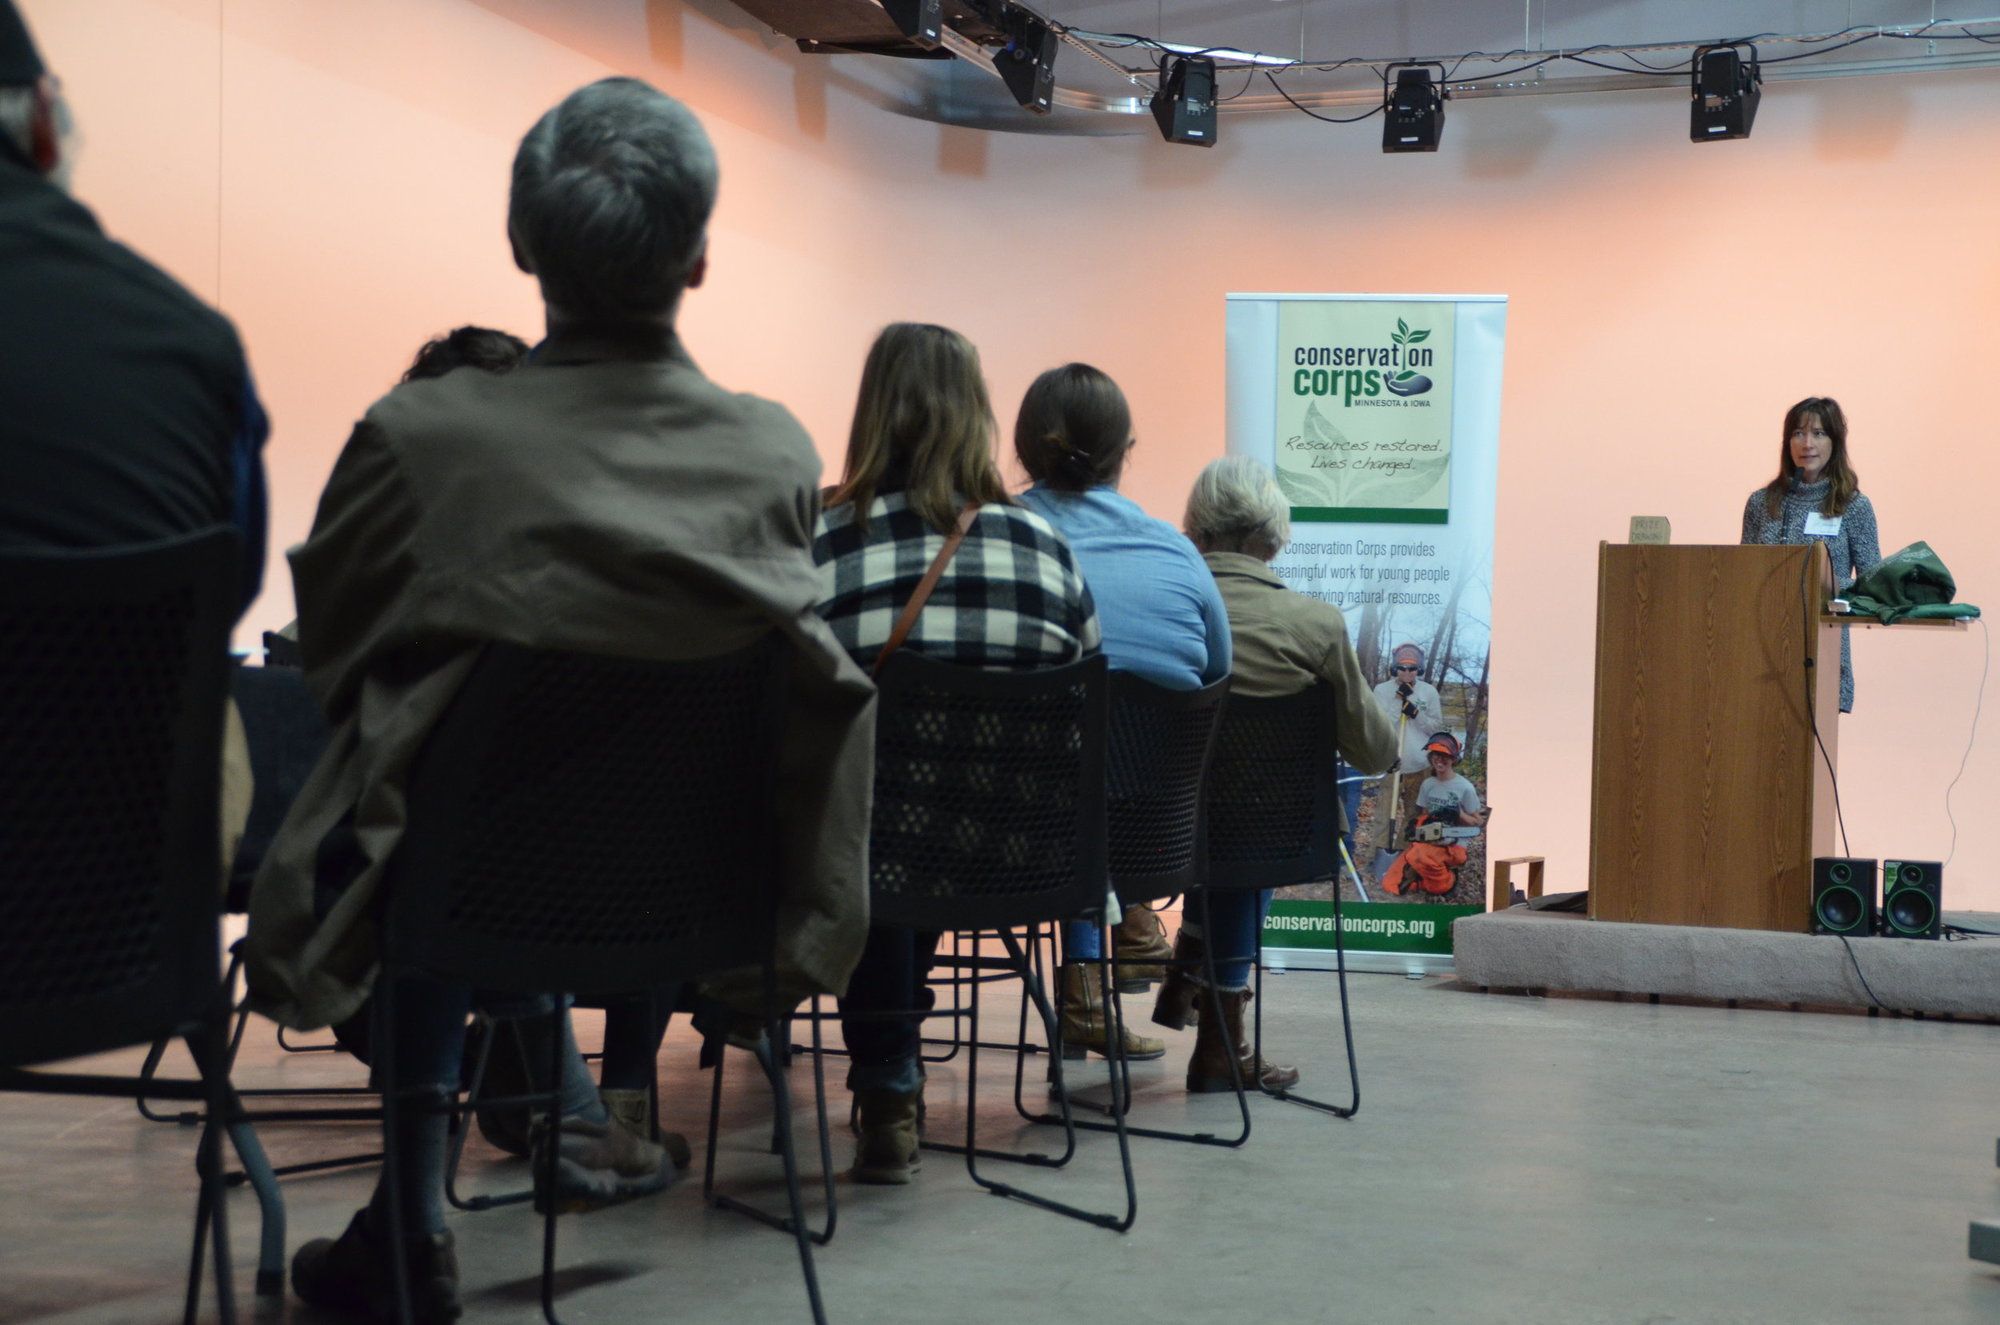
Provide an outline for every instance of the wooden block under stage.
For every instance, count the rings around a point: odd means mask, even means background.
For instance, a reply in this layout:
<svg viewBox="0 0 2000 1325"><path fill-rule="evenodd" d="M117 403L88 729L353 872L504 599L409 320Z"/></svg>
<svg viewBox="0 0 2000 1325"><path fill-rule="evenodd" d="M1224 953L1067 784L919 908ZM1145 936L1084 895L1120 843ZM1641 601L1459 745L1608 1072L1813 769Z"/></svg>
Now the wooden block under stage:
<svg viewBox="0 0 2000 1325"><path fill-rule="evenodd" d="M1812 857L1836 854L1829 761L1837 761L1840 629L1819 619L1830 577L1824 548L1813 546L1603 546L1600 555L1589 884L1592 919L1785 931L1808 930ZM1814 715L1826 758L1814 743Z"/></svg>

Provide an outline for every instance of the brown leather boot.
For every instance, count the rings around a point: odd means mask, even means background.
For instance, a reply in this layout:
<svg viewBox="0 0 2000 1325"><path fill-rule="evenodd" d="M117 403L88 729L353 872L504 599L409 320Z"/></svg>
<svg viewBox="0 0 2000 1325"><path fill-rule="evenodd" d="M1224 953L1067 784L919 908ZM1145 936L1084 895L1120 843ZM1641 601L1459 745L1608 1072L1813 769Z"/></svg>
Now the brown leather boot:
<svg viewBox="0 0 2000 1325"><path fill-rule="evenodd" d="M1155 911L1145 903L1135 903L1124 910L1122 919L1113 931L1119 993L1139 993L1162 979L1165 972L1160 963L1173 956L1173 949L1166 936L1164 925Z"/></svg>
<svg viewBox="0 0 2000 1325"><path fill-rule="evenodd" d="M1094 964L1071 963L1061 967L1059 997L1064 1059L1083 1059L1091 1051L1110 1058L1107 1017L1099 974ZM1165 1055L1165 1045L1162 1040L1137 1034L1126 1024L1123 1029L1125 1057L1133 1061L1155 1060Z"/></svg>
<svg viewBox="0 0 2000 1325"><path fill-rule="evenodd" d="M1204 988L1200 981L1201 967L1176 965L1165 968L1165 976L1158 991L1152 1015L1153 1023L1180 1031L1198 1017L1200 997ZM1176 935L1171 954L1175 961L1200 962L1203 952L1203 940L1182 930Z"/></svg>
<svg viewBox="0 0 2000 1325"><path fill-rule="evenodd" d="M859 1145L852 1175L856 1182L875 1185L906 1185L914 1181L920 1165L921 1153L917 1138L922 1092L921 1082L917 1091L907 1092L884 1089L862 1088L855 1091L858 1114Z"/></svg>
<svg viewBox="0 0 2000 1325"><path fill-rule="evenodd" d="M1253 995L1247 990L1219 991L1223 1024L1218 1028L1213 1017L1203 1016L1198 1026L1196 1044L1188 1069L1187 1088L1191 1093L1208 1093L1234 1090L1229 1064L1230 1045L1238 1047L1238 1073L1245 1087L1278 1091L1297 1084L1301 1076L1292 1066L1260 1059L1248 1049L1244 1026L1244 1012Z"/></svg>

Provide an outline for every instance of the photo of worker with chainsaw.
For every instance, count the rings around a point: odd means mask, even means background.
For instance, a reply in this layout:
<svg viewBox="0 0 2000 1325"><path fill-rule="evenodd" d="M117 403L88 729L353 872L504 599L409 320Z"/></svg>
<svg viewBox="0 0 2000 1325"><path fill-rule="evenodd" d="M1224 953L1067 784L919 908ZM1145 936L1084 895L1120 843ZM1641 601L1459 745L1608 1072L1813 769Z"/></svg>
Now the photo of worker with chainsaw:
<svg viewBox="0 0 2000 1325"><path fill-rule="evenodd" d="M1446 728L1440 693L1431 682L1422 678L1424 652L1415 642L1398 643L1391 652L1391 675L1373 688L1374 699L1397 729L1398 765L1381 790L1387 798L1386 811L1376 815L1377 833L1374 839L1378 866L1383 866L1402 844L1395 839L1395 826L1405 821L1428 768L1425 746L1431 735Z"/></svg>
<svg viewBox="0 0 2000 1325"><path fill-rule="evenodd" d="M1414 815L1406 831L1407 847L1395 857L1381 878L1382 891L1391 896L1402 896L1407 892L1439 896L1450 893L1456 884L1456 871L1468 861L1465 842L1477 838L1491 818L1492 807L1483 806L1475 786L1455 770L1462 753L1459 741L1447 730L1433 733L1423 747L1429 770L1414 796Z"/></svg>

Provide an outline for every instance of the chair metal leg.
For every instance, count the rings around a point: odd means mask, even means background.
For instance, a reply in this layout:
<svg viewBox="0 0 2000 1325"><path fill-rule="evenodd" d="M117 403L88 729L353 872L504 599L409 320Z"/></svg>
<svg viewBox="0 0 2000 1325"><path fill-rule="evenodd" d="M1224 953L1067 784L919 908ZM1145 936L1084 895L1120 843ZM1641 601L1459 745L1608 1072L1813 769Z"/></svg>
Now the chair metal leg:
<svg viewBox="0 0 2000 1325"><path fill-rule="evenodd" d="M1125 1124L1126 1133L1133 1136L1226 1148L1238 1148L1246 1144L1251 1134L1252 1124L1247 1091L1238 1066L1238 1046L1230 1044L1231 1078L1240 1118L1240 1128L1234 1136L1222 1136L1209 1131L1196 1132ZM1208 1004L1207 1013L1218 1027L1223 1025L1216 970L1216 955L1211 944L1203 943L1203 978ZM1129 1107L1131 1098L1128 1066L1122 1097L1114 1077L1112 1108L1102 1109L1090 1104L1079 1106L1107 1113L1122 1112ZM1198 893L1205 933L1212 933L1209 897L1206 888ZM1074 1124L1077 1128L1094 1131L1113 1131L1116 1124L1079 1118ZM1044 1114L1031 1120L1045 1124L1053 1124L1060 1120ZM1122 1045L1122 1003L1117 1028Z"/></svg>
<svg viewBox="0 0 2000 1325"><path fill-rule="evenodd" d="M195 1323L199 1308L204 1234L212 1237L218 1314L224 1325L234 1325L235 1317L233 1284L228 1243L225 1196L221 1180L221 1144L230 1108L226 1073L228 1026L226 1010L219 1010L197 1035L188 1036L188 1046L201 1072L207 1096L207 1120L196 1152L201 1194L197 1206L197 1228L191 1260L185 1319L188 1325Z"/></svg>
<svg viewBox="0 0 2000 1325"><path fill-rule="evenodd" d="M744 1215L763 1224L824 1247L831 1241L837 1224L838 1209L825 1090L822 1021L819 999L813 998L810 1009L816 1116L827 1218L823 1229L815 1230L804 1219L802 1204L795 1198L791 1214L781 1216L715 1188L717 1139L724 1054L717 1059L711 1091L711 1106L703 1196L708 1205ZM791 1130L788 1090L778 1093L785 1082L786 1065L769 1048L784 1041L767 1035L765 1042L752 1051L774 1088L773 1152L785 1158L788 1183L796 1185L796 1162ZM808 1262L806 1273L818 1320L818 1295L815 1273ZM782 1029L783 1019L773 1019L772 1027Z"/></svg>
<svg viewBox="0 0 2000 1325"><path fill-rule="evenodd" d="M1333 928L1343 1029L1350 1079L1351 1098L1349 1104L1341 1105L1298 1094L1286 1089L1273 1089L1263 1086L1261 1076L1257 1087L1267 1096L1342 1118L1353 1118L1359 1111L1360 1091L1353 1037L1341 925L1341 904L1337 883L1333 893ZM1260 959L1257 964L1257 994L1255 1001L1253 1042L1260 1062L1264 970Z"/></svg>
<svg viewBox="0 0 2000 1325"><path fill-rule="evenodd" d="M387 1194L390 1252L398 1325L413 1325L403 1211L403 1180L399 1151L402 1111L401 1086L396 1070L394 973L384 969L375 983L372 1043L375 1047L375 1066L380 1078L384 1145L382 1181Z"/></svg>
<svg viewBox="0 0 2000 1325"><path fill-rule="evenodd" d="M1008 1184L985 1178L978 1172L977 1158L990 1153L978 1148L976 1136L979 996L975 985L972 1001L972 1033L968 1049L967 1115L965 1155L968 1172L974 1182L993 1194L1017 1200L1093 1225L1119 1232L1130 1230L1136 1220L1137 1198L1129 1145L1121 1112L1114 1113L1114 1126L1119 1138L1121 1162L1127 1198L1124 1215L1094 1212ZM1044 993L1019 940L1011 930L1001 930L1001 937L1017 970L1030 985L1031 993L1047 1020L1054 1020ZM1114 1073L1126 1067L1122 1034L1114 1042L1113 1057ZM1099 956L1099 976L1109 989L1110 976L1108 959ZM1069 1110L1066 1085L1059 1087L1059 1096L1065 1116ZM1060 1075L1060 1058L1052 1059ZM1070 1133L1070 1149L1074 1150L1074 1132Z"/></svg>
<svg viewBox="0 0 2000 1325"><path fill-rule="evenodd" d="M1011 930L996 931L1009 951L1006 958L992 958L976 955L956 960L971 970L1001 970L1022 981L1043 1023L1051 1045L1059 1043L1059 1021L1021 944ZM1064 1151L1059 1155L991 1149L976 1150L978 1157L1039 1167L1058 1168L1065 1166L1076 1153L1075 1129L1066 1127ZM993 1047L980 1039L977 1028L980 984L973 984L970 1008L967 1048ZM1051 1054L1051 1064L1064 1118L1069 1118L1070 1104L1062 1078L1059 1056ZM968 1154L966 1147L953 1143L921 1139L920 1144L924 1149L953 1154ZM976 1067L976 1054L969 1061L969 1070ZM968 1118L972 1115L969 1085Z"/></svg>
<svg viewBox="0 0 2000 1325"><path fill-rule="evenodd" d="M541 1281L541 1303L545 1320L550 1325L561 1325L555 1311L555 1263L557 1239L556 1221L559 1203L556 1198L556 1175L562 1132L562 1110L559 1100L552 1098L548 1112L550 1130L546 1150L546 1161L543 1175L544 1189L548 1193L544 1214L543 1258ZM548 1083L553 1092L562 1078L568 1006L564 997L554 996L550 1019L550 1050Z"/></svg>
<svg viewBox="0 0 2000 1325"><path fill-rule="evenodd" d="M463 1151L471 1129L488 1068L492 1047L499 1034L498 1024L481 1012L478 1016L485 1027L471 1078L466 1089L463 1110L453 1115L458 1124L452 1131L445 1175L445 1195L452 1208L472 1212L480 1211L532 1200L533 1187L501 1195L476 1195L462 1198L457 1192L456 1183Z"/></svg>
<svg viewBox="0 0 2000 1325"><path fill-rule="evenodd" d="M771 1086L774 1111L778 1119L781 1150L791 1216L788 1222L795 1241L815 1325L826 1325L826 1318L812 1253L813 1239L806 1219L791 1127L789 1091L785 1073L772 1049L778 1042L779 1019L773 1016L768 1023L764 1051L757 1055ZM833 1227L833 1212L830 1204L826 1237L830 1238ZM822 1109L820 1121L823 1146L826 1139L824 1113Z"/></svg>
<svg viewBox="0 0 2000 1325"><path fill-rule="evenodd" d="M299 1054L336 1052L341 1048L337 1042L318 1044L291 1044L286 1037L286 1028L280 1026L277 1033L277 1041L280 1048L286 1052Z"/></svg>

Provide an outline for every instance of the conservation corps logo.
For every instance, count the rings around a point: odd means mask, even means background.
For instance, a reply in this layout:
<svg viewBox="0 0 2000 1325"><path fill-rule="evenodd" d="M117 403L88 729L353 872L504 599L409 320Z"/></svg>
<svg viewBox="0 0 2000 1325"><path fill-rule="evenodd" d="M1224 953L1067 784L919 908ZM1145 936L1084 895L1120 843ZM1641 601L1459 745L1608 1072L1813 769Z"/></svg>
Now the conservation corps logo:
<svg viewBox="0 0 2000 1325"><path fill-rule="evenodd" d="M1427 394L1435 383L1418 369L1433 367L1434 351L1420 346L1432 335L1429 328L1412 328L1404 318L1398 318L1388 346L1298 346L1291 387L1296 396L1338 398L1343 407L1359 403L1394 404L1381 398L1385 392L1391 397L1408 398Z"/></svg>

